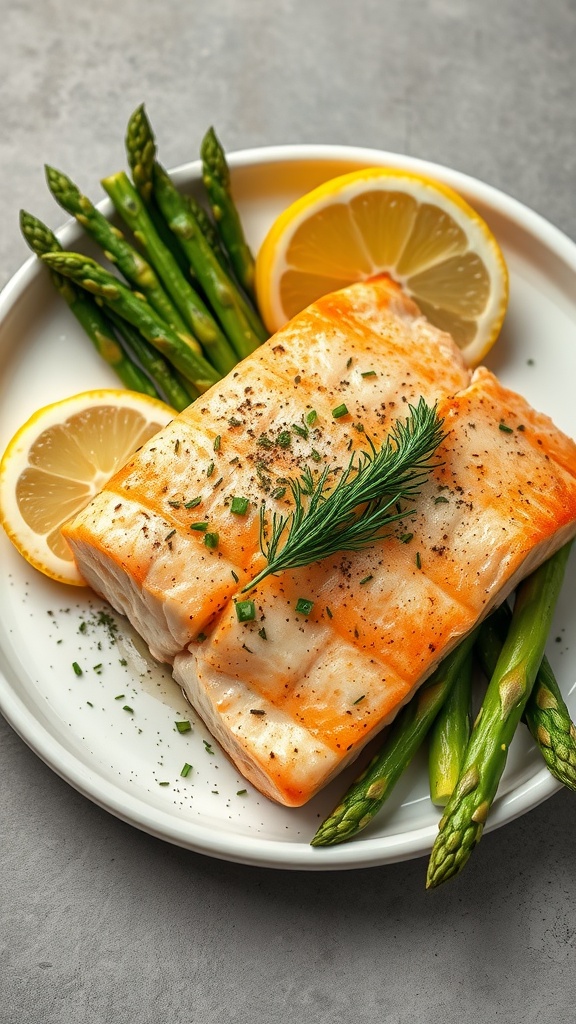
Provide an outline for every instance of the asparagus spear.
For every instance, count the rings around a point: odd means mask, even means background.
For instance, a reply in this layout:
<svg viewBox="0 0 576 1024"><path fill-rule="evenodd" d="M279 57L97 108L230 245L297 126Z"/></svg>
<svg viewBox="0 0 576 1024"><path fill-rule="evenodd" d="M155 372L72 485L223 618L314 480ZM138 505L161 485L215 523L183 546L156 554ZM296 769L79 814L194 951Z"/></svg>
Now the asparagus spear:
<svg viewBox="0 0 576 1024"><path fill-rule="evenodd" d="M110 224L108 220L97 210L88 197L84 196L70 178L46 164L45 170L48 186L55 200L69 213L74 216L86 231L102 248L108 260L116 266L130 283L139 290L154 309L175 330L188 336L189 344L196 346L199 354L201 350L197 342L189 334L187 325L162 286L154 269L133 246L128 243L121 232Z"/></svg>
<svg viewBox="0 0 576 1024"><path fill-rule="evenodd" d="M508 749L538 673L571 545L565 545L547 562L542 565L518 587L510 628L473 729L457 786L446 807L432 851L428 869L427 887L435 887L459 872L467 861L474 847L479 841L507 759Z"/></svg>
<svg viewBox="0 0 576 1024"><path fill-rule="evenodd" d="M473 652L470 650L443 706L437 716L430 731L429 762L430 797L436 805L445 806L456 785L470 734L470 714L473 664Z"/></svg>
<svg viewBox="0 0 576 1024"><path fill-rule="evenodd" d="M203 180L209 199L213 215L237 277L247 294L255 300L255 269L254 258L246 241L240 219L231 193L229 169L223 149L212 127L206 133L201 145L201 155L203 163Z"/></svg>
<svg viewBox="0 0 576 1024"><path fill-rule="evenodd" d="M103 359L112 367L126 388L156 397L160 397L158 391L146 374L130 360L120 345L111 324L101 309L91 297L82 290L75 287L70 281L55 270L51 270L50 275L55 286ZM25 210L20 210L20 224L23 235L29 246L37 256L41 257L48 253L62 252L62 246L53 232L41 221Z"/></svg>
<svg viewBox="0 0 576 1024"><path fill-rule="evenodd" d="M144 105L142 103L129 118L125 139L125 147L134 185L141 197L158 235L166 247L172 254L186 279L190 271L185 257L157 207L153 194L152 169L156 154L156 147L148 129L149 127Z"/></svg>
<svg viewBox="0 0 576 1024"><path fill-rule="evenodd" d="M552 775L569 788L576 791L576 728L573 723L548 659L544 656L533 688L525 708L524 717L532 735L540 750ZM508 605L504 604L497 609L483 625L476 647L480 662L488 677L493 672L507 633L512 614Z"/></svg>
<svg viewBox="0 0 576 1024"><path fill-rule="evenodd" d="M390 794L394 786L415 755L460 673L476 639L477 629L470 634L444 660L398 716L385 740L382 748L348 790L337 807L322 823L312 841L312 846L324 846L333 845L347 840L365 828L372 820Z"/></svg>
<svg viewBox="0 0 576 1024"><path fill-rule="evenodd" d="M172 254L158 236L142 200L124 172L120 172L103 180L102 184L118 211L146 252L149 259L194 335L209 354L215 366L216 357L221 364L227 362L229 346L223 333L203 302L186 279Z"/></svg>
<svg viewBox="0 0 576 1024"><path fill-rule="evenodd" d="M219 380L218 372L191 348L182 337L171 329L146 302L95 261L79 253L62 252L44 254L43 259L51 268L75 281L88 291L97 296L107 305L112 307L124 319L135 326L154 347L191 381L201 394Z"/></svg>
<svg viewBox="0 0 576 1024"><path fill-rule="evenodd" d="M245 311L245 301L214 255L211 247L204 237L190 207L175 187L162 167L157 162L154 171L155 195L159 206L169 226L179 241L197 277L233 347L237 357L242 358L254 351L261 344L263 337L255 334Z"/></svg>
<svg viewBox="0 0 576 1024"><path fill-rule="evenodd" d="M154 381L162 399L172 406L178 412L188 407L198 394L190 383L180 380L176 370L172 369L170 365L160 354L140 333L134 326L120 317L113 309L109 307L108 314L119 334L130 351Z"/></svg>

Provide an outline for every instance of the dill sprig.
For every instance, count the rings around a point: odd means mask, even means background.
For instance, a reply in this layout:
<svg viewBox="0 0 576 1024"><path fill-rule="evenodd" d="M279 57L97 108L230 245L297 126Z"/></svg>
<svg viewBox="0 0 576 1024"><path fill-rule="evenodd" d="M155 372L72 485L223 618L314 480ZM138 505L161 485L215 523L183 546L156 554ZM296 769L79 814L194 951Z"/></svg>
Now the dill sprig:
<svg viewBox="0 0 576 1024"><path fill-rule="evenodd" d="M409 406L409 415L405 421L397 420L379 451L367 435L369 450L355 452L344 470L327 466L315 477L309 467L304 468L299 478L288 481L295 507L286 515L275 512L268 526L266 505L260 507L260 546L268 564L243 590L249 590L271 574L308 565L341 551L356 551L388 537L384 528L415 511L411 508L398 509L398 502L415 499L432 469L441 464L433 456L445 436L442 419L438 417L436 406L431 407L421 398L416 406ZM331 479L340 473L336 485L331 487Z"/></svg>

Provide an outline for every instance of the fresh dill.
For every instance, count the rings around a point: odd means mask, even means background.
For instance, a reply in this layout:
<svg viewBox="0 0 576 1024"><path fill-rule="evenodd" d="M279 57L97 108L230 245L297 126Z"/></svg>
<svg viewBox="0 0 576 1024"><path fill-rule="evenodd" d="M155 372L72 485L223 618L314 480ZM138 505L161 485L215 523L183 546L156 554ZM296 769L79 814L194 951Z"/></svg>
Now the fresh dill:
<svg viewBox="0 0 576 1024"><path fill-rule="evenodd" d="M385 530L390 524L412 513L415 509L396 507L399 501L414 501L430 472L440 464L434 453L446 435L436 409L420 398L418 405L409 407L409 415L405 421L397 420L379 450L367 435L369 449L354 453L343 471L327 465L315 478L309 466L304 468L299 478L288 481L295 507L286 515L274 511L269 524L265 504L260 507L260 546L268 564L243 590L249 590L271 574L308 565L342 551L359 550L389 536Z"/></svg>

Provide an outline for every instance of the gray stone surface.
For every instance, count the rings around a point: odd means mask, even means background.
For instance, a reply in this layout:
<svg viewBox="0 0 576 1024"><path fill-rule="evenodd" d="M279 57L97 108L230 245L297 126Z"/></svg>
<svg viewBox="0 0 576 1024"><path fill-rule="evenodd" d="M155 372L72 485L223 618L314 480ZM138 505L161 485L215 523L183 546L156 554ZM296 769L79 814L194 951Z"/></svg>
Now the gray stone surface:
<svg viewBox="0 0 576 1024"><path fill-rule="evenodd" d="M6 724L0 721L0 1021L4 1024L125 1024L331 1022L402 1024L503 1021L507 1024L563 1024L574 1019L576 922L576 830L573 798L565 792L485 840L462 877L432 895L423 892L425 861L347 873L307 874L254 869L189 854L138 832L89 803L43 766ZM277 0L103 0L89 4L76 0L0 0L2 59L0 91L0 284L4 284L28 254L17 228L17 209L27 205L55 226L62 220L43 185L43 162L67 169L88 191L101 176L124 164L122 140L127 115L144 99L158 132L167 166L195 157L204 129L213 122L230 149L271 143L323 141L377 146L429 158L476 175L515 195L576 238L576 5L573 0L484 0Z"/></svg>

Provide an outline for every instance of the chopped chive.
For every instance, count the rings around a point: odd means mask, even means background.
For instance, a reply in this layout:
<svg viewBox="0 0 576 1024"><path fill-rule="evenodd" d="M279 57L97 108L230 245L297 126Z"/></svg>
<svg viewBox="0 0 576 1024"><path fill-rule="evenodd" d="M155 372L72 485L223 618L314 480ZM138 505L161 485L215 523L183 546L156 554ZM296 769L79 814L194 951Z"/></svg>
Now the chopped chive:
<svg viewBox="0 0 576 1024"><path fill-rule="evenodd" d="M216 532L206 532L204 538L204 543L207 548L212 549L216 549L218 545L219 541L219 534Z"/></svg>
<svg viewBox="0 0 576 1024"><path fill-rule="evenodd" d="M264 640L267 640L267 636L266 631L264 627L262 627L259 631L258 635Z"/></svg>
<svg viewBox="0 0 576 1024"><path fill-rule="evenodd" d="M373 579L373 575L368 575L360 581L360 585L364 585L365 584Z"/></svg>
<svg viewBox="0 0 576 1024"><path fill-rule="evenodd" d="M234 570L231 570L231 574L235 582L237 583L239 582L239 578L237 574Z"/></svg>
<svg viewBox="0 0 576 1024"><path fill-rule="evenodd" d="M312 459L316 462L320 462L321 460L321 456L319 452L315 449L311 449L311 455Z"/></svg>
<svg viewBox="0 0 576 1024"><path fill-rule="evenodd" d="M237 427L241 425L242 425L242 421L235 417L230 417L232 418L229 418L228 422L231 427Z"/></svg>
<svg viewBox="0 0 576 1024"><path fill-rule="evenodd" d="M239 796L243 796L247 794L247 790L246 789L242 789L242 790L237 791L236 795Z"/></svg>
<svg viewBox="0 0 576 1024"><path fill-rule="evenodd" d="M131 714L133 714L133 708L128 705L124 705L122 709Z"/></svg>
<svg viewBox="0 0 576 1024"><path fill-rule="evenodd" d="M74 672L77 676L81 676L83 674L82 670L79 665L75 660L72 664L72 667Z"/></svg>
<svg viewBox="0 0 576 1024"><path fill-rule="evenodd" d="M123 658L119 660L119 664L123 667L125 667L127 664L127 660Z"/></svg>
<svg viewBox="0 0 576 1024"><path fill-rule="evenodd" d="M257 716L262 716L266 714L265 710L261 709L250 709L250 714Z"/></svg>
<svg viewBox="0 0 576 1024"><path fill-rule="evenodd" d="M302 438L306 439L308 438L309 432L307 428L303 426L296 424L292 424L292 431Z"/></svg>
<svg viewBox="0 0 576 1024"><path fill-rule="evenodd" d="M171 784L167 781L162 781L157 784L162 787L167 787Z"/></svg>
<svg viewBox="0 0 576 1024"><path fill-rule="evenodd" d="M178 439L177 438L174 445L174 449L175 453L177 453L179 449L180 444L180 440Z"/></svg>
<svg viewBox="0 0 576 1024"><path fill-rule="evenodd" d="M117 700L120 700L125 698L125 694L123 693L118 695L113 699Z"/></svg>
<svg viewBox="0 0 576 1024"><path fill-rule="evenodd" d="M206 474L207 478L211 477L211 476L214 471L215 465L213 461L211 461L207 469Z"/></svg>
<svg viewBox="0 0 576 1024"><path fill-rule="evenodd" d="M176 533L176 529L172 529L167 535L166 534L165 541L169 541L174 535Z"/></svg>
<svg viewBox="0 0 576 1024"><path fill-rule="evenodd" d="M415 560L417 568L420 569L422 565L421 560L420 552L418 552L417 551Z"/></svg>
<svg viewBox="0 0 576 1024"><path fill-rule="evenodd" d="M249 499L241 496L233 496L230 506L230 512L242 516L246 514L249 504Z"/></svg>
<svg viewBox="0 0 576 1024"><path fill-rule="evenodd" d="M413 538L413 533L406 533L402 535L401 534L400 541L404 544L408 544Z"/></svg>
<svg viewBox="0 0 576 1024"><path fill-rule="evenodd" d="M317 414L316 410L312 409L307 413L306 417L306 421L309 426L313 426L317 419L318 414Z"/></svg>
<svg viewBox="0 0 576 1024"><path fill-rule="evenodd" d="M223 481L223 477L221 477L215 482L214 486L214 490L215 489L220 486L220 485Z"/></svg>
<svg viewBox="0 0 576 1024"><path fill-rule="evenodd" d="M370 371L365 371L361 373L362 378L366 378L376 376L376 371L372 370L368 370Z"/></svg>
<svg viewBox="0 0 576 1024"><path fill-rule="evenodd" d="M213 450L216 452L220 450L221 444L221 436L219 435L214 439Z"/></svg>
<svg viewBox="0 0 576 1024"><path fill-rule="evenodd" d="M273 448L273 443L270 438L268 438L265 434L261 434L256 443L261 447L268 449Z"/></svg>
<svg viewBox="0 0 576 1024"><path fill-rule="evenodd" d="M192 727L190 721L186 720L176 721L175 726L179 733L185 733L191 730Z"/></svg>
<svg viewBox="0 0 576 1024"><path fill-rule="evenodd" d="M508 433L512 433L514 429L510 427L504 423L501 422L499 425L499 429L503 432Z"/></svg>
<svg viewBox="0 0 576 1024"><path fill-rule="evenodd" d="M84 620L80 625L79 628L79 632L84 633L87 631L87 624Z"/></svg>
<svg viewBox="0 0 576 1024"><path fill-rule="evenodd" d="M330 608L327 605L326 610L326 612L329 618L331 619L333 618L333 614Z"/></svg>
<svg viewBox="0 0 576 1024"><path fill-rule="evenodd" d="M236 602L236 612L238 621L242 623L243 622L254 620L256 616L255 604L253 600L247 600L245 601L240 601Z"/></svg>
<svg viewBox="0 0 576 1024"><path fill-rule="evenodd" d="M346 405L347 404L343 403L332 410L332 415L334 419L340 418L348 414L348 410Z"/></svg>
<svg viewBox="0 0 576 1024"><path fill-rule="evenodd" d="M208 522L204 521L205 522L198 522L190 524L190 529L195 531L202 532L206 532L208 526Z"/></svg>
<svg viewBox="0 0 576 1024"><path fill-rule="evenodd" d="M178 509L180 508L181 502L176 500L169 500L168 502L169 506L174 507L172 508Z"/></svg>
<svg viewBox="0 0 576 1024"><path fill-rule="evenodd" d="M365 699L365 695L363 695L353 702L353 706L357 705L358 704L363 700Z"/></svg>
<svg viewBox="0 0 576 1024"><path fill-rule="evenodd" d="M291 446L292 438L290 432L286 430L279 433L277 437L277 442L280 447L285 449Z"/></svg>
<svg viewBox="0 0 576 1024"><path fill-rule="evenodd" d="M283 498L286 492L286 487L276 487L271 493L271 497L275 499L279 499Z"/></svg>
<svg viewBox="0 0 576 1024"><path fill-rule="evenodd" d="M314 605L314 601L308 599L302 598L298 598L295 607L295 611L300 614L309 615Z"/></svg>
<svg viewBox="0 0 576 1024"><path fill-rule="evenodd" d="M354 429L360 433L364 433L365 429L363 424L359 422L360 423L353 424Z"/></svg>
<svg viewBox="0 0 576 1024"><path fill-rule="evenodd" d="M189 774L192 769L192 765L188 763L185 763L182 768L180 774L181 777L186 778Z"/></svg>
<svg viewBox="0 0 576 1024"><path fill-rule="evenodd" d="M102 662L98 664L93 666L93 671L100 675L103 667Z"/></svg>
<svg viewBox="0 0 576 1024"><path fill-rule="evenodd" d="M449 503L449 499L447 497L443 496L439 496L434 499L434 504L445 503Z"/></svg>
<svg viewBox="0 0 576 1024"><path fill-rule="evenodd" d="M351 366L353 361L352 357L349 357L346 364L346 367L348 370Z"/></svg>
<svg viewBox="0 0 576 1024"><path fill-rule="evenodd" d="M200 496L198 496L184 503L184 508L189 509L196 507L201 503L202 499Z"/></svg>
<svg viewBox="0 0 576 1024"><path fill-rule="evenodd" d="M93 707L94 706L92 702L88 701L86 701L87 705L91 707Z"/></svg>

